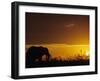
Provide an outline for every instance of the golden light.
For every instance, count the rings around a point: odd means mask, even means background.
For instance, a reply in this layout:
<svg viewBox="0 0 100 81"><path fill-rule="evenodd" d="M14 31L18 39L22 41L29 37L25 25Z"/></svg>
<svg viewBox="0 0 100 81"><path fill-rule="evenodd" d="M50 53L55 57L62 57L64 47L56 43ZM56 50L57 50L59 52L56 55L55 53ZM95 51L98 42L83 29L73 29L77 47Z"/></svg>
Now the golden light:
<svg viewBox="0 0 100 81"><path fill-rule="evenodd" d="M86 55L87 56L89 56L89 52L87 50Z"/></svg>
<svg viewBox="0 0 100 81"><path fill-rule="evenodd" d="M52 58L59 60L73 59L76 59L78 55L82 58L87 59L88 59L89 55L90 57L89 45L74 45L60 44L43 44L39 45L34 45L35 46L42 46L48 48L50 55L51 53ZM47 60L46 59L45 54L42 58L43 61ZM27 49L31 46L33 45L31 45L27 45L26 47Z"/></svg>

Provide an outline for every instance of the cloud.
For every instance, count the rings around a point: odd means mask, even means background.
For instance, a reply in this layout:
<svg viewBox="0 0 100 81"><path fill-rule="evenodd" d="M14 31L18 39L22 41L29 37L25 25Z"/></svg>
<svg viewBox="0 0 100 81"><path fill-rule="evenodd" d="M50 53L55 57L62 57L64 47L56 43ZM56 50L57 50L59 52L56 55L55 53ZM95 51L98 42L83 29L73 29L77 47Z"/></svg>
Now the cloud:
<svg viewBox="0 0 100 81"><path fill-rule="evenodd" d="M65 27L70 28L70 27L74 27L76 25L74 24L69 24L65 25Z"/></svg>

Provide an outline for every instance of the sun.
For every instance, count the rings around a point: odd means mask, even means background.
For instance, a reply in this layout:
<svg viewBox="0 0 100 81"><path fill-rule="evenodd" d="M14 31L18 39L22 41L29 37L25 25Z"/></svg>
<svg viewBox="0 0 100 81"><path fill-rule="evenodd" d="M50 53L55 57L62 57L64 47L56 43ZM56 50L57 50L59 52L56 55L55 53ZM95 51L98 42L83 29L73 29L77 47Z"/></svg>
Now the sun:
<svg viewBox="0 0 100 81"><path fill-rule="evenodd" d="M86 51L86 56L89 56L89 51Z"/></svg>

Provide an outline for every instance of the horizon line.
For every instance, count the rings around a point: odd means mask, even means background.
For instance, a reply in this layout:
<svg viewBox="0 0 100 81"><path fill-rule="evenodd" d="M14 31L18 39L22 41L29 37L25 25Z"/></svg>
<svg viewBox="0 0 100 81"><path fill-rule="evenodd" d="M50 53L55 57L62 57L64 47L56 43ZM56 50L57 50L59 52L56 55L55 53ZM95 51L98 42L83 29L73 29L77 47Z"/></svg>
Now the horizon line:
<svg viewBox="0 0 100 81"><path fill-rule="evenodd" d="M39 45L62 45L75 46L83 46L81 45L85 46L89 46L89 44L57 44L54 43L50 44L26 44L26 46Z"/></svg>

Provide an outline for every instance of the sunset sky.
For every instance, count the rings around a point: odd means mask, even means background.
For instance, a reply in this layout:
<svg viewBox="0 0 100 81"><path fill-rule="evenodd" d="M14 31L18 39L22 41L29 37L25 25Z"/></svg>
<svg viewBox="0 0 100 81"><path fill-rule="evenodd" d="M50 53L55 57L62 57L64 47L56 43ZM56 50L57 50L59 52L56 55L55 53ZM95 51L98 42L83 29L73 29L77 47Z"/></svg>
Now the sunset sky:
<svg viewBox="0 0 100 81"><path fill-rule="evenodd" d="M51 14L35 13L26 13L26 48L27 50L30 46L37 45L42 46L48 48L49 52L52 56L52 58L60 58L58 57L65 59L76 59L76 56L81 55L81 56L87 58L85 57L89 56L89 16L77 15L67 15Z"/></svg>
<svg viewBox="0 0 100 81"><path fill-rule="evenodd" d="M56 14L52 14L36 13L26 13L26 44L60 44L77 45L88 45L89 43L89 16L75 15L68 15L64 14L62 15Z"/></svg>

